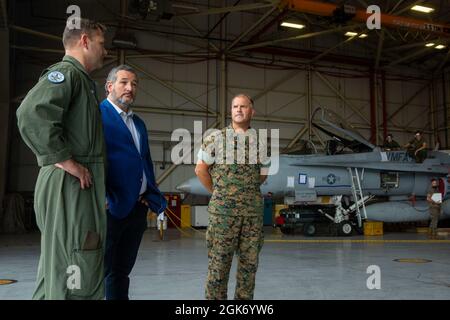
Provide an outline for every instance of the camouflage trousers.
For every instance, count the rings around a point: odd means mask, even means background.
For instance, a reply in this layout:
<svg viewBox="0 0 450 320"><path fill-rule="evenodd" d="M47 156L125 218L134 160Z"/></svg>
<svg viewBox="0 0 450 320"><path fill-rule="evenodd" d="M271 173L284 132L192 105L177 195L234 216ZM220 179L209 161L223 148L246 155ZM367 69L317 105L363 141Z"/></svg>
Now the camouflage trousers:
<svg viewBox="0 0 450 320"><path fill-rule="evenodd" d="M407 153L411 158L415 159L416 163L423 163L423 162L427 157L427 152L426 150L422 150L417 153L417 156L415 153L415 149L408 149Z"/></svg>
<svg viewBox="0 0 450 320"><path fill-rule="evenodd" d="M437 229L440 213L441 209L440 206L431 206L429 210L430 212L431 217L430 226L430 232L432 235L436 235L437 233Z"/></svg>
<svg viewBox="0 0 450 320"><path fill-rule="evenodd" d="M259 254L263 244L263 216L252 217L234 216L210 214L208 227L206 236L208 252L208 272L206 284L205 295L206 299L213 300L226 300L228 287L229 274L234 254L238 256L237 275L237 280L234 299L245 300L249 300L253 299L255 284L255 277L258 266Z"/></svg>

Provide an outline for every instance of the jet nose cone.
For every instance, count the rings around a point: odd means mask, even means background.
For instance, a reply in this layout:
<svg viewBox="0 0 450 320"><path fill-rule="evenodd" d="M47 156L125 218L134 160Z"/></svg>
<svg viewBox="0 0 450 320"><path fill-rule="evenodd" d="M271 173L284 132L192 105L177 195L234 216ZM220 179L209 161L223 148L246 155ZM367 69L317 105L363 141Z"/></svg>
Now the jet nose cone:
<svg viewBox="0 0 450 320"><path fill-rule="evenodd" d="M191 191L191 186L189 182L185 182L177 186L176 187L177 190L187 193L190 193Z"/></svg>

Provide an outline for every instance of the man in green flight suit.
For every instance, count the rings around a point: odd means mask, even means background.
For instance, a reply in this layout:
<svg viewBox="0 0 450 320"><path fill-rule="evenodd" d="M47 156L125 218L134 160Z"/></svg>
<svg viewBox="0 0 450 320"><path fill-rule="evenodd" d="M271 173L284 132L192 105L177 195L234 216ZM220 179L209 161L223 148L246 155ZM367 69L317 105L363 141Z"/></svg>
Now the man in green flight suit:
<svg viewBox="0 0 450 320"><path fill-rule="evenodd" d="M195 171L200 181L212 195L208 208L210 214L207 235L208 258L209 262L205 293L206 299L217 300L227 299L227 288L230 269L235 251L238 257L237 281L234 299L247 300L253 299L255 284L255 277L258 266L259 254L263 244L263 199L260 190L260 186L267 177L269 161L262 158L258 146L258 139L256 131L250 127L250 121L254 113L253 102L251 98L243 94L239 94L233 98L231 107L232 123L218 132L218 130L206 137L198 155L198 160Z"/></svg>
<svg viewBox="0 0 450 320"><path fill-rule="evenodd" d="M65 55L62 61L47 68L42 74L37 84L30 90L17 111L18 125L22 138L36 156L40 169L35 188L34 205L37 223L41 233L41 253L37 277L37 286L32 299L100 299L104 298L103 271L104 245L106 229L104 165L105 154L102 125L94 81L90 78L89 73L103 66L103 60L107 53L104 47L104 33L106 29L103 25L86 19L78 19L78 26L68 22L63 34L63 43L65 50Z"/></svg>

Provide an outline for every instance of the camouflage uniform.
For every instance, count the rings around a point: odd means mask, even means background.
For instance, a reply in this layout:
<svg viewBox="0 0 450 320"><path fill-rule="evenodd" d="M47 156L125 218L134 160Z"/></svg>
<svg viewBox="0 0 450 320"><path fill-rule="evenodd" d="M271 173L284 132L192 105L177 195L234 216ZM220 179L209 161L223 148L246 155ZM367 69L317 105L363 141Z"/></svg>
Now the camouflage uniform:
<svg viewBox="0 0 450 320"><path fill-rule="evenodd" d="M437 228L440 215L441 208L441 204L434 203L430 203L429 209L431 218L429 230L430 230L430 235L435 236L437 235ZM430 197L431 196L435 193L439 193L440 192L438 187L433 187L431 186L428 191L427 193Z"/></svg>
<svg viewBox="0 0 450 320"><path fill-rule="evenodd" d="M407 150L407 152L410 157L414 159L415 159L416 163L421 163L426 159L427 155L427 151L426 149L420 150L415 156L415 151L422 147L423 143L425 142L422 137L419 141L415 138L409 142L408 152Z"/></svg>
<svg viewBox="0 0 450 320"><path fill-rule="evenodd" d="M210 215L206 238L208 251L208 273L205 293L206 299L227 299L227 289L230 269L235 251L238 257L237 281L234 299L252 299L255 285L255 277L258 265L258 256L263 244L263 200L260 190L260 170L263 165L249 155L249 143L245 143L245 161L242 165L242 158L238 158L236 139L226 141L226 130L235 133L231 125L218 132L217 131L206 138L199 153L199 158L208 164L213 184L213 193L208 207L208 211ZM226 147L233 143L234 164L226 164ZM223 145L216 143L222 137ZM257 151L255 157L259 160L259 155ZM256 141L249 137L247 141ZM239 134L235 136L244 136Z"/></svg>
<svg viewBox="0 0 450 320"><path fill-rule="evenodd" d="M384 150L385 149L392 150L398 150L400 149L400 145L394 140L393 140L390 142L386 140L383 145Z"/></svg>

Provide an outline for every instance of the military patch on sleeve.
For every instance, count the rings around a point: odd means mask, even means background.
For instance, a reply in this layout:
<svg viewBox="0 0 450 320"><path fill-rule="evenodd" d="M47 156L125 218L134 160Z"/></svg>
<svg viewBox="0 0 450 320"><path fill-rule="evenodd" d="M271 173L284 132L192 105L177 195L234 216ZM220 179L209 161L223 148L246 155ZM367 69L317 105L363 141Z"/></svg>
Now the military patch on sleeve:
<svg viewBox="0 0 450 320"><path fill-rule="evenodd" d="M65 79L64 75L61 72L57 71L53 71L49 73L47 79L52 83L58 84L63 82Z"/></svg>

